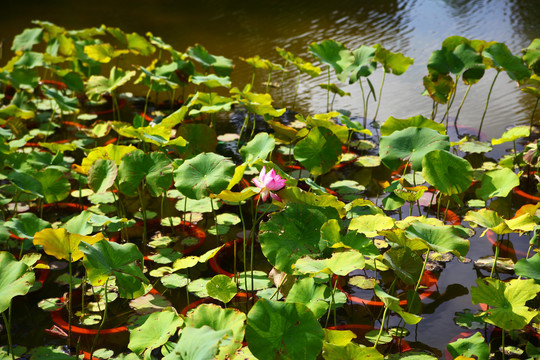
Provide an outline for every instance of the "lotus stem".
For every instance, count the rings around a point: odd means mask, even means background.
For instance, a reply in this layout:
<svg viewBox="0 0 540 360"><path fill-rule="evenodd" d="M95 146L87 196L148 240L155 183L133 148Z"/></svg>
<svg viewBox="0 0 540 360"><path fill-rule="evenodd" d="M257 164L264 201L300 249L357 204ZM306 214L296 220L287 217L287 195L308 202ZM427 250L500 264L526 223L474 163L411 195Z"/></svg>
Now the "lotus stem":
<svg viewBox="0 0 540 360"><path fill-rule="evenodd" d="M494 261L492 267L490 274L490 278L492 278L496 268L496 264L498 259L500 246L500 236L501 235L497 234L497 239L496 244Z"/></svg>
<svg viewBox="0 0 540 360"><path fill-rule="evenodd" d="M214 207L212 198L209 197L210 201L211 208L215 224L216 232L216 237L218 246L220 243L220 238L218 224L216 213Z"/></svg>
<svg viewBox="0 0 540 360"><path fill-rule="evenodd" d="M432 107L432 111L430 119L432 120L436 120L435 119L437 113L438 107L438 103L434 100L433 99Z"/></svg>
<svg viewBox="0 0 540 360"><path fill-rule="evenodd" d="M107 278L107 279L104 286L104 290L105 306L104 308L102 320L100 324L96 333L96 336L94 337L90 353L90 359L94 358L93 357L93 354L97 340L100 334L100 332L106 320L107 314L107 310L108 298L107 293L108 295L108 284L109 278Z"/></svg>
<svg viewBox="0 0 540 360"><path fill-rule="evenodd" d="M359 82L358 80L361 91L362 96L363 112L364 110L363 117L363 127L366 128L367 124L367 101L366 101L364 89L361 80L361 76L359 80Z"/></svg>
<svg viewBox="0 0 540 360"><path fill-rule="evenodd" d="M374 345L375 348L377 346L383 331L384 327L384 323L387 315L388 308L385 304L385 308L383 314L383 318L381 322L381 326L375 342Z"/></svg>
<svg viewBox="0 0 540 360"><path fill-rule="evenodd" d="M242 136L243 133L245 128L246 127L249 120L249 112L247 112L246 115L245 119L244 117L244 122L240 131L239 137L237 143L237 149L239 149Z"/></svg>
<svg viewBox="0 0 540 360"><path fill-rule="evenodd" d="M457 124L458 118L461 110L463 106L469 92L472 86L472 84L470 84L467 88L467 89L462 99L457 111L454 124L457 136L459 137L458 129Z"/></svg>
<svg viewBox="0 0 540 360"><path fill-rule="evenodd" d="M421 281L425 272L426 266L427 268L427 263L429 259L430 249L428 249L426 253L421 272L418 280L414 290L415 294L417 294L421 283ZM413 297L408 305L408 309L410 310L413 309L415 299L417 298L415 297Z"/></svg>
<svg viewBox="0 0 540 360"><path fill-rule="evenodd" d="M529 140L531 140L532 136L532 129L534 120L534 116L540 99L540 97L537 97L537 99L535 103L535 105L532 112L530 122L530 131Z"/></svg>
<svg viewBox="0 0 540 360"><path fill-rule="evenodd" d="M11 328L10 324L11 320L11 302L10 305L8 309L9 315L8 313L8 317L6 317L5 312L2 312L2 316L5 324L7 334L8 342L8 350L11 355L12 359L13 360L15 360L15 356L13 352L13 345L11 335Z"/></svg>
<svg viewBox="0 0 540 360"><path fill-rule="evenodd" d="M386 71L383 70L383 74L380 88L379 93L376 110L375 114L373 118L373 122L376 121L376 120L380 106L381 101L382 91L385 80Z"/></svg>
<svg viewBox="0 0 540 360"><path fill-rule="evenodd" d="M327 110L325 111L329 112L329 103L330 103L329 99L329 95L330 89L329 91L330 85L330 67L328 67L327 71L328 77L328 81L327 98Z"/></svg>
<svg viewBox="0 0 540 360"><path fill-rule="evenodd" d="M447 101L447 105L445 113L442 118L441 123L446 119L446 130L448 130L448 120L450 108L452 107L457 91L457 87L459 78L459 76L456 76L456 79L454 85L452 89L452 93L450 97L449 101Z"/></svg>
<svg viewBox="0 0 540 360"><path fill-rule="evenodd" d="M246 257L247 249L246 228L245 222L243 214L241 205L239 205L239 211L242 224L243 242L242 240L243 246L243 254L244 274L244 280L246 290L247 288L247 281L246 270L247 272L246 266L247 262Z"/></svg>
<svg viewBox="0 0 540 360"><path fill-rule="evenodd" d="M501 335L502 337L501 343L502 351L502 360L505 360L505 330L503 329L501 329L502 333Z"/></svg>
<svg viewBox="0 0 540 360"><path fill-rule="evenodd" d="M147 108L150 94L152 89L153 83L152 81L151 81L149 89L147 92L145 99L145 102L143 112L143 117L145 117L147 113Z"/></svg>
<svg viewBox="0 0 540 360"><path fill-rule="evenodd" d="M145 202L144 201L141 188L138 188L137 190L139 197L139 201L140 201L143 220L143 231L142 238L143 252L146 253L147 249L146 250L147 240L147 218ZM144 188L144 182L143 184L143 190Z"/></svg>
<svg viewBox="0 0 540 360"><path fill-rule="evenodd" d="M265 92L266 93L268 93L268 91L271 79L272 71L271 69L268 76Z"/></svg>
<svg viewBox="0 0 540 360"><path fill-rule="evenodd" d="M496 74L492 83L489 90L486 102L484 111L482 116L481 121L479 128L477 137L480 139L481 132L483 124L488 107L491 94L495 83L501 71L502 70L497 69L497 74Z"/></svg>
<svg viewBox="0 0 540 360"><path fill-rule="evenodd" d="M69 252L68 259L68 270L69 274L68 291L68 302L67 306L68 310L68 347L70 346L71 342L71 338L72 316L72 289L73 285L72 276L72 261L71 252ZM84 298L84 293L82 295Z"/></svg>

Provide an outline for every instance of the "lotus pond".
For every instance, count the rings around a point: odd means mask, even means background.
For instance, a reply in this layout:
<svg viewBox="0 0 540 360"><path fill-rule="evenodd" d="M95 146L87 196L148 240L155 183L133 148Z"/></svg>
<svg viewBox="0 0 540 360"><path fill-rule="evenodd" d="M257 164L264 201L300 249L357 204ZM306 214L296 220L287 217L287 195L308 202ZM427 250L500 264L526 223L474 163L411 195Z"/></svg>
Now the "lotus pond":
<svg viewBox="0 0 540 360"><path fill-rule="evenodd" d="M423 79L424 95L434 102L430 113L376 121L384 98L384 78L402 76L415 63L412 58L374 43L353 48L332 39L306 45L312 58L301 57L283 48L276 48L280 63L257 56L233 59L211 53L200 43L178 51L154 34L129 33L110 26L71 30L44 21L36 22L13 39L11 50L16 54L0 69L1 181L0 273L1 357L8 359L77 358L98 359L436 359L538 358L540 354L540 288L538 152L535 116L540 95L540 38L515 55L502 43L451 36L432 52ZM508 77L532 100L529 126L515 126L488 140L483 133L492 90L499 77ZM295 112L296 91L281 91L286 78L298 83L315 78L327 93L325 113ZM493 73L477 130L459 125L469 90ZM339 106L345 84L358 84L363 112L356 115ZM251 82L234 85L230 78L237 67L252 69Z"/></svg>

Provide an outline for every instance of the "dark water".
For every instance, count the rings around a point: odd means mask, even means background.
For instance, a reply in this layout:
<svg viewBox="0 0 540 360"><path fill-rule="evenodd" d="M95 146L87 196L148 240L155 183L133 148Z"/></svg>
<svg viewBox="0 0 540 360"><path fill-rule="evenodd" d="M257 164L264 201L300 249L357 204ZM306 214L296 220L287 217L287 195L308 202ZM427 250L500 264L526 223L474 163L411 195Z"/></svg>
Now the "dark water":
<svg viewBox="0 0 540 360"><path fill-rule="evenodd" d="M211 53L232 58L236 65L233 75L233 84L240 87L249 82L252 68L237 58L257 55L275 61L281 61L274 48L278 46L287 48L310 61L314 60L308 52L308 44L326 39L334 39L342 42L352 49L362 45L380 44L393 51L399 51L416 61L402 77L387 75L378 120L383 121L390 115L400 118L421 114L429 116L431 109L431 99L421 96L423 90L422 77L427 74L426 64L431 53L440 47L441 42L448 36L459 35L472 39L505 42L514 54L518 54L536 37L540 37L540 0L457 0L361 1L357 0L323 1L318 0L276 1L231 0L187 1L160 0L156 1L43 1L31 0L21 1L3 0L0 15L0 38L4 40L2 64L8 59L12 37L31 25L33 19L47 20L70 29L76 29L104 24L143 34L150 31L181 51L196 43L204 45ZM534 104L532 97L519 91L505 74L501 74L495 86L483 131L489 137L499 137L506 127L518 124L527 124ZM433 306L439 306L419 324L418 340L442 351L453 336L461 331L452 321L454 312L473 307L469 294ZM491 69L479 83L472 88L459 120L462 125L477 127L484 109L484 103L494 73ZM296 109L306 114L326 111L326 93L316 85L325 82L325 76L314 79L301 79ZM439 291L442 295L449 289L470 289L476 277L472 263L463 263L453 260L439 276ZM347 109L355 115L361 115L362 110L359 86L342 85L343 90L351 92L352 96L336 100L335 108ZM491 248L485 237L474 236L471 240L471 260L490 254ZM291 78L286 81L284 90L286 98L291 99L295 80ZM373 78L375 86L379 86L382 73L380 68ZM460 100L466 87L460 86L456 99ZM259 83L265 80L261 73L257 79ZM535 117L540 123L540 110ZM273 97L281 98L278 91ZM370 115L375 110L371 104Z"/></svg>
<svg viewBox="0 0 540 360"><path fill-rule="evenodd" d="M2 63L6 61L13 36L33 25L29 22L34 19L46 20L71 29L76 29L104 24L143 34L149 31L162 38L180 51L196 43L204 45L211 53L232 58L237 66L233 74L233 84L241 88L250 80L252 68L237 58L257 55L281 62L274 48L278 45L314 61L307 49L310 43L330 39L341 41L352 49L362 45L380 44L393 51L397 51L415 59L414 65L402 76L387 76L382 98L382 103L377 120L383 121L390 115L403 118L419 114L429 115L431 111L431 99L421 95L423 90L422 77L427 74L426 63L431 53L440 47L441 42L448 36L459 35L472 39L505 42L514 54L518 54L536 37L540 37L540 0L388 0L376 1L354 0L329 1L313 0L283 1L214 0L202 1L168 0L146 1L69 1L65 0L45 1L29 0L23 1L3 0L0 16L1 31L0 36L5 42ZM528 123L534 103L532 96L520 92L504 73L497 81L492 96L484 127L487 137L499 137L507 126ZM478 127L488 90L495 73L492 69L472 88L458 121L464 125ZM300 82L299 95L295 108L305 113L326 112L326 93L316 85L327 81L321 76L312 80L304 79ZM357 115L362 114L361 97L359 86L342 84L342 88L352 96L336 100L335 109L346 109ZM285 84L285 98L291 100L295 79L291 77ZM380 69L373 76L374 86L378 88L382 73ZM456 98L460 100L466 86L460 86ZM372 103L368 116L373 116L375 108ZM264 75L260 74L257 83L262 83ZM536 114L536 122L540 121L540 114ZM279 105L291 105L290 101Z"/></svg>

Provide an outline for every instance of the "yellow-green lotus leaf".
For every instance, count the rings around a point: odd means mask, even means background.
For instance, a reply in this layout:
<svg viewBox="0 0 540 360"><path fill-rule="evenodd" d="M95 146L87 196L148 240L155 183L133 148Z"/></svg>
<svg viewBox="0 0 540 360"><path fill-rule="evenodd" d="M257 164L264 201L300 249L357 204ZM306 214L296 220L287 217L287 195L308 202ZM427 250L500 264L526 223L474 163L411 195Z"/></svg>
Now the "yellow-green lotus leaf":
<svg viewBox="0 0 540 360"><path fill-rule="evenodd" d="M57 258L69 261L74 262L82 258L84 254L79 249L79 244L82 240L87 243L92 244L104 239L102 232L92 236L88 236L68 233L65 228L53 229L48 228L36 233L33 240L34 245L41 245L46 253Z"/></svg>
<svg viewBox="0 0 540 360"><path fill-rule="evenodd" d="M379 231L392 229L394 227L395 223L394 219L385 215L379 214L374 215L364 215L353 218L351 221L348 230L356 230L357 232L365 234L368 237L374 237L378 235L377 232Z"/></svg>
<svg viewBox="0 0 540 360"><path fill-rule="evenodd" d="M82 160L81 166L77 166L76 169L79 172L87 175L93 163L98 159L111 160L115 162L118 167L121 164L121 160L124 155L131 152L136 150L137 148L131 145L127 146L123 145L110 144L104 147L98 147L89 152L87 156Z"/></svg>

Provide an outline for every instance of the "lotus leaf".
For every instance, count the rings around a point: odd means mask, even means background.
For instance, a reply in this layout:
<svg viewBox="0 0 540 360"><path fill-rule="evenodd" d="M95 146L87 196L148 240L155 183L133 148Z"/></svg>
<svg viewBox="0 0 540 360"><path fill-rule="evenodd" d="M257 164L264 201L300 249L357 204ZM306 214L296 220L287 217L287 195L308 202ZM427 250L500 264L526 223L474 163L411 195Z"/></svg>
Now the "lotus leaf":
<svg viewBox="0 0 540 360"><path fill-rule="evenodd" d="M97 159L90 167L88 174L88 184L91 189L96 193L102 193L107 191L114 183L116 179L118 172L118 168L115 162L111 160Z"/></svg>
<svg viewBox="0 0 540 360"><path fill-rule="evenodd" d="M476 195L480 197L483 200L487 200L494 197L506 197L512 190L514 188L520 184L518 176L511 170L507 168L490 171L486 172L482 178L481 187L476 190Z"/></svg>
<svg viewBox="0 0 540 360"><path fill-rule="evenodd" d="M473 355L477 357L478 360L488 360L490 354L489 347L484 338L479 332L478 332L473 335L464 339L460 339L447 345L447 349L450 354L455 358L459 356L472 357Z"/></svg>
<svg viewBox="0 0 540 360"><path fill-rule="evenodd" d="M381 136L387 136L391 135L395 131L403 130L409 127L425 128L429 128L438 131L442 135L446 134L445 126L421 115L417 115L406 119L398 119L391 116L387 119L381 127Z"/></svg>
<svg viewBox="0 0 540 360"><path fill-rule="evenodd" d="M332 301L331 288L323 284L316 284L315 279L310 277L308 278L304 278L294 283L285 300L286 303L300 303L306 305L313 313L316 318L319 318L324 315L329 307L329 303ZM344 294L336 293L334 299L335 303L342 305L346 302L346 298Z"/></svg>
<svg viewBox="0 0 540 360"><path fill-rule="evenodd" d="M422 170L422 161L425 155L431 151L436 150L449 150L450 145L448 136L439 134L437 131L427 128L410 127L403 130L395 131L390 135L382 137L380 143L380 151L379 156L381 157L383 164L392 170L396 170L401 165L402 161L406 161L410 162L413 170Z"/></svg>
<svg viewBox="0 0 540 360"><path fill-rule="evenodd" d="M482 55L492 61L493 66L500 68L505 70L509 78L521 84L529 78L531 74L530 70L523 63L520 57L513 55L505 44L501 43L493 43L483 51Z"/></svg>
<svg viewBox="0 0 540 360"><path fill-rule="evenodd" d="M473 175L473 168L467 160L452 154L445 150L434 150L427 153L422 161L422 173L425 179L438 190L444 194L449 195L458 194L467 190L471 186ZM455 174L460 174L460 176L455 176Z"/></svg>
<svg viewBox="0 0 540 360"><path fill-rule="evenodd" d="M97 286L104 285L110 276L115 276L119 292L120 297L125 298L135 298L145 293L145 284L149 283L144 275L138 262L142 261L143 257L135 244L128 243L124 244L119 244L103 240L90 245L89 243L82 241L79 247L80 251L85 255L83 263L87 271L88 278L93 286Z"/></svg>
<svg viewBox="0 0 540 360"><path fill-rule="evenodd" d="M292 273L292 265L301 257L306 255L317 256L326 248L326 242L321 240L320 228L330 219L337 219L339 218L336 210L328 207L324 208L301 204L295 204L291 203L281 212L272 215L270 219L260 225L260 229L259 238L263 253L270 263L279 270L288 273Z"/></svg>
<svg viewBox="0 0 540 360"><path fill-rule="evenodd" d="M524 276L528 278L533 279L538 283L540 283L540 254L537 254L527 259L520 259L515 265L515 271L516 275L520 276Z"/></svg>
<svg viewBox="0 0 540 360"><path fill-rule="evenodd" d="M310 44L309 49L313 56L320 60L322 62L330 66L335 70L336 74L340 74L355 61L355 55L341 43L333 40L326 40L320 43L314 43Z"/></svg>
<svg viewBox="0 0 540 360"><path fill-rule="evenodd" d="M52 227L50 223L38 217L32 213L23 213L19 214L17 218L13 218L3 224L8 228L14 235L20 238L33 239L34 235L38 232L46 228Z"/></svg>
<svg viewBox="0 0 540 360"><path fill-rule="evenodd" d="M540 291L540 286L532 279L525 280L521 279L513 279L508 282L504 282L497 279L489 278L475 280L478 286L471 288L472 304L484 303L491 307L483 313L485 321L508 331L521 329L529 323L531 319L538 315L540 312L529 308L526 304L527 301L536 297Z"/></svg>
<svg viewBox="0 0 540 360"><path fill-rule="evenodd" d="M441 225L439 226L426 224L418 221L413 223L406 229L407 237L419 239L427 245L433 250L440 253L446 253L450 252L457 256L466 256L469 249L469 241L459 236L460 233L453 226L447 225Z"/></svg>
<svg viewBox="0 0 540 360"><path fill-rule="evenodd" d="M264 132L258 134L244 146L243 146L239 151L245 163L252 163L259 159L266 160L269 154L274 150L275 146L275 140L273 136Z"/></svg>
<svg viewBox="0 0 540 360"><path fill-rule="evenodd" d="M234 281L230 278L228 276L219 274L214 276L206 285L208 295L211 297L221 301L226 304L235 296L238 290L236 285Z"/></svg>
<svg viewBox="0 0 540 360"><path fill-rule="evenodd" d="M246 330L246 338L251 351L259 360L269 360L278 357L285 359L314 359L320 352L322 348L324 335L323 329L313 314L305 305L298 303L287 303L260 299L249 312Z"/></svg>
<svg viewBox="0 0 540 360"><path fill-rule="evenodd" d="M30 289L34 283L35 279L34 273L24 262L16 260L14 256L7 252L2 251L0 254L0 267L2 270L0 273L0 312L3 312L10 307L11 302L14 297L20 295L25 295Z"/></svg>
<svg viewBox="0 0 540 360"><path fill-rule="evenodd" d="M85 236L77 234L69 234L66 229L62 228L57 229L44 229L35 233L33 241L34 245L41 245L46 253L60 259L75 262L84 256L83 252L79 250L79 245L82 240L90 244L96 243L104 238L102 232L93 236Z"/></svg>
<svg viewBox="0 0 540 360"><path fill-rule="evenodd" d="M327 129L323 127L316 127L309 132L308 136L298 142L294 148L294 156L309 172L315 176L321 175L329 171L332 167L338 163L342 152L341 143L337 136Z"/></svg>
<svg viewBox="0 0 540 360"><path fill-rule="evenodd" d="M201 328L207 326L216 331L221 331L226 330L231 331L229 344L221 344L218 355L214 359L224 359L234 353L237 349L241 347L244 336L246 315L237 310L232 308L226 309L220 307L212 304L203 304L187 314L185 321L186 327Z"/></svg>

